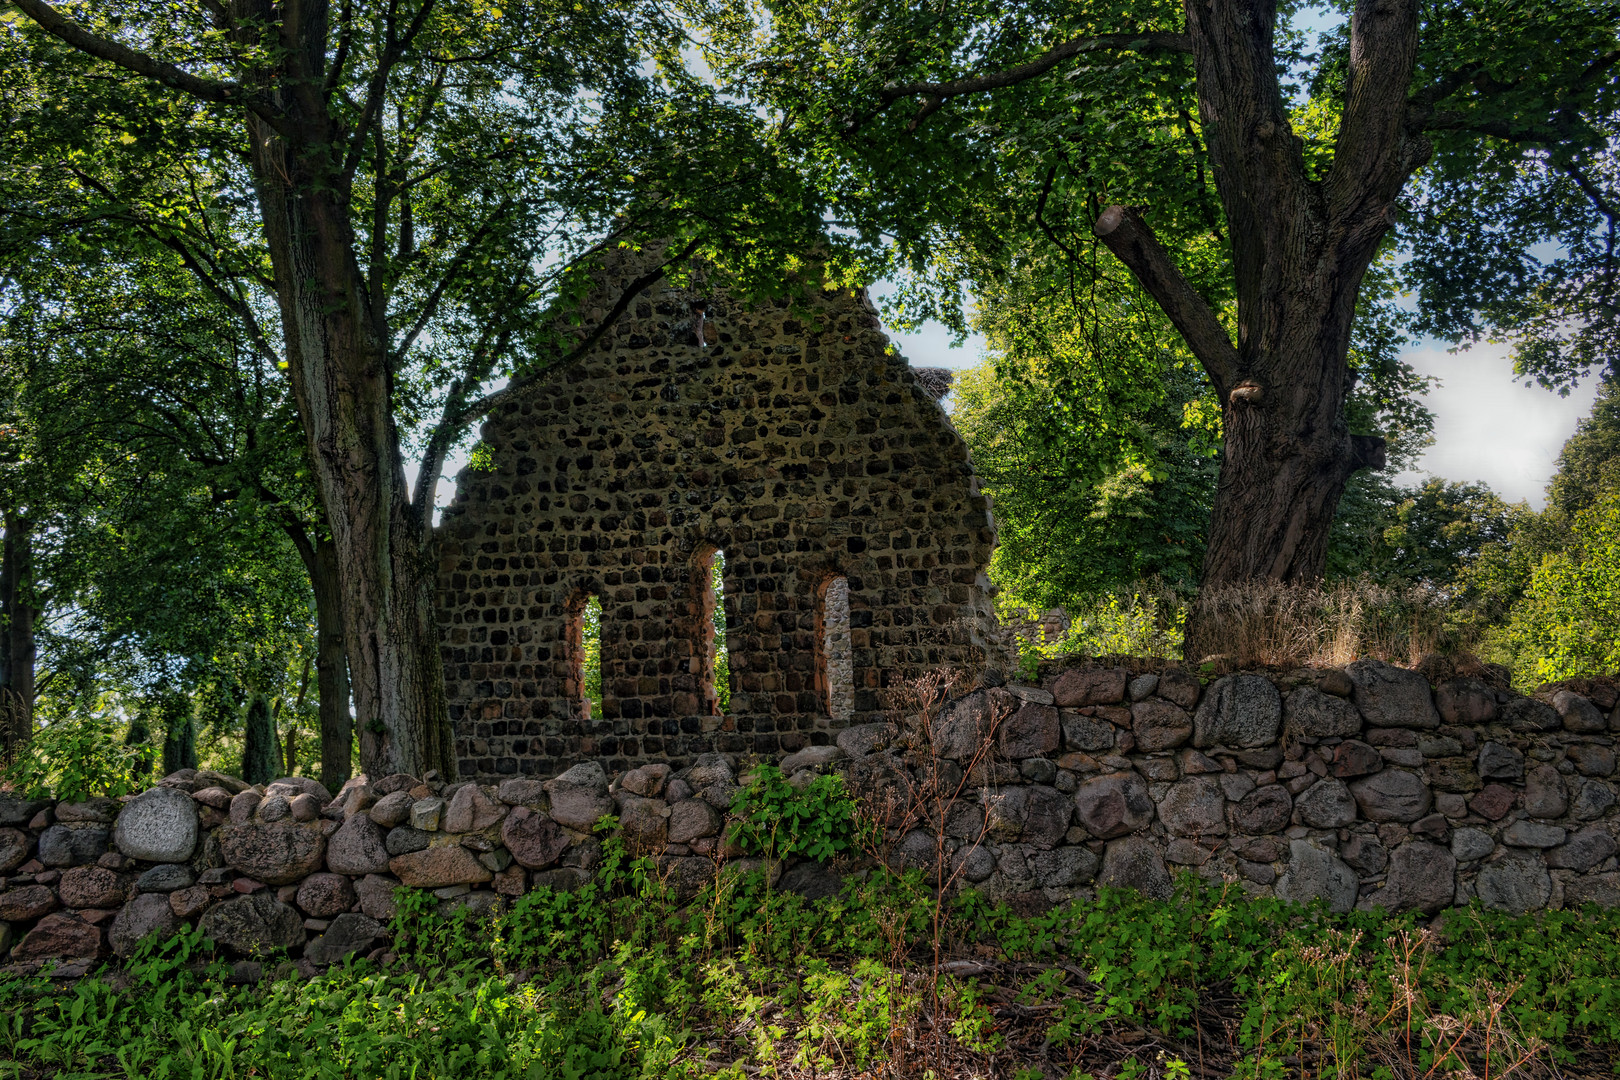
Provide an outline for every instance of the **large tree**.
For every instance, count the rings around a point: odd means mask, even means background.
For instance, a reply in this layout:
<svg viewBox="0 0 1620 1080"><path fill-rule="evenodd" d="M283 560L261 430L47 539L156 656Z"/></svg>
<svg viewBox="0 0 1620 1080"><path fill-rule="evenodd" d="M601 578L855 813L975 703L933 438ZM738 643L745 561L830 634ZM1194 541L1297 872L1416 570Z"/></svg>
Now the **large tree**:
<svg viewBox="0 0 1620 1080"><path fill-rule="evenodd" d="M455 771L453 739L444 705L428 546L435 488L445 456L465 431L543 370L584 355L641 291L697 254L752 281L769 276L777 250L809 250L822 215L762 149L760 118L686 69L684 25L652 0L516 0L498 7L480 0L347 0L339 5L238 0L77 3L69 13L44 0L11 0L28 21L6 23L2 68L30 73L34 107L9 136L30 165L9 177L13 257L27 257L30 236L94 226L172 252L238 321L242 338L286 371L336 557L363 768L384 772ZM648 237L672 241L647 275L614 283L617 297L598 310L574 311L600 253ZM414 486L406 480L410 457L420 459Z"/></svg>
<svg viewBox="0 0 1620 1080"><path fill-rule="evenodd" d="M1221 404L1225 440L1201 580L1208 586L1257 578L1304 582L1322 576L1335 511L1351 474L1385 463L1383 438L1351 427L1344 408L1353 380L1347 359L1365 275L1382 253L1401 243L1421 257L1389 265L1401 285L1418 287L1419 328L1456 338L1515 336L1524 366L1554 381L1608 356L1599 346L1617 326L1615 226L1616 5L1578 0L1358 0L1310 10L1327 25L1315 54L1297 21L1303 9L1267 0L1048 0L915 5L902 0L783 0L764 17L721 2L709 9L712 61L728 84L778 109L787 141L841 205L840 225L858 234L884 233L918 284L904 295L912 314L949 313L957 282L989 279L1039 245L1063 252L1076 293L1126 267L1170 319L1208 376Z"/></svg>

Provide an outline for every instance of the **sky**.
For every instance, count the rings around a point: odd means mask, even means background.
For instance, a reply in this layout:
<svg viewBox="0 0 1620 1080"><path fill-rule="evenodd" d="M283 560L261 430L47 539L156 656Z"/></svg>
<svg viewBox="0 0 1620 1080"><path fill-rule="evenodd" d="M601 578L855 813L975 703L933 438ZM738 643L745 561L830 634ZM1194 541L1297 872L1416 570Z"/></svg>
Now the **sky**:
<svg viewBox="0 0 1620 1080"><path fill-rule="evenodd" d="M1420 459L1418 470L1397 477L1401 483L1413 483L1427 473L1456 481L1483 481L1510 502L1525 500L1540 510L1562 445L1574 431L1578 420L1589 414L1596 390L1596 376L1586 380L1567 397L1514 381L1506 347L1485 345L1451 354L1443 343L1420 342L1402 355L1421 374L1435 376L1440 380L1424 400L1435 416L1434 443ZM982 358L984 342L977 334L953 348L950 334L941 324L929 323L913 334L884 329L913 366L960 368L975 366Z"/></svg>

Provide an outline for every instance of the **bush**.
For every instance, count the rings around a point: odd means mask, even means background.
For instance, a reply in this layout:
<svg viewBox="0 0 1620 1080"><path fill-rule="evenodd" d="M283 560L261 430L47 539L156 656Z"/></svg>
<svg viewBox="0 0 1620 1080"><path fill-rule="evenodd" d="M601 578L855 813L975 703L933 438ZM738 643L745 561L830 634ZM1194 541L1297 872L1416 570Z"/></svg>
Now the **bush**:
<svg viewBox="0 0 1620 1080"><path fill-rule="evenodd" d="M1512 609L1508 625L1495 636L1495 642L1518 662L1520 681L1528 684L1572 678L1606 675L1620 671L1620 490L1609 489L1593 505L1577 513L1570 548L1546 554L1532 572L1524 597Z"/></svg>
<svg viewBox="0 0 1620 1080"><path fill-rule="evenodd" d="M824 861L853 850L858 829L855 804L839 775L819 775L801 790L793 787L775 764L763 764L755 770L750 784L735 794L730 809L736 820L730 838L748 853L775 859L798 857Z"/></svg>
<svg viewBox="0 0 1620 1080"><path fill-rule="evenodd" d="M144 747L125 744L121 725L107 715L94 713L56 719L37 727L20 757L3 772L6 784L32 793L49 794L64 802L77 802L93 796L120 796L140 789L141 781L136 773L143 763Z"/></svg>

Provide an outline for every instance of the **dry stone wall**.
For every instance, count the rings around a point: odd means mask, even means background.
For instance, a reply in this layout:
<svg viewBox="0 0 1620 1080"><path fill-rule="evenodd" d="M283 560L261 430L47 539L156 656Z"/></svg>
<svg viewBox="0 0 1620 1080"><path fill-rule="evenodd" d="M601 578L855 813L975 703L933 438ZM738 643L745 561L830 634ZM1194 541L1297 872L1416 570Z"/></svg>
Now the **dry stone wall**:
<svg viewBox="0 0 1620 1080"><path fill-rule="evenodd" d="M964 885L1025 906L1062 902L1108 884L1168 897L1177 870L1294 901L1429 912L1472 901L1515 912L1620 902L1616 750L1620 711L1614 685L1557 688L1531 699L1464 677L1431 686L1422 674L1370 660L1339 669L1201 679L1181 668L1134 674L1121 667L1051 670L1038 685L985 686L946 704L922 742L916 720L855 724L779 760L794 786L835 770L870 808L905 807L925 787L962 793L945 820L947 868ZM14 963L80 971L109 954L128 956L141 936L197 922L254 978L259 955L285 949L308 971L355 953L384 953L397 887L433 890L442 910L488 911L534 888L571 889L586 881L601 857L593 824L616 813L628 847L654 856L679 892L696 891L724 857L724 815L753 761L709 751L680 769L656 762L611 774L595 761L579 763L556 777L448 784L401 775L352 781L333 797L313 780L289 779L254 788L223 774L183 770L138 796L63 804L0 793L0 944ZM874 869L860 862L774 866L779 887L815 897L837 890L842 875ZM891 862L937 872L935 838L920 829L892 836Z"/></svg>
<svg viewBox="0 0 1620 1080"><path fill-rule="evenodd" d="M858 787L876 777L970 761L993 716L1000 760L980 764L966 782L978 807L958 837L967 879L992 894L1062 900L1096 884L1123 885L1164 897L1178 869L1297 902L1321 898L1335 911L1374 907L1431 912L1472 901L1516 912L1586 904L1620 905L1616 752L1620 714L1613 685L1589 685L1593 698L1561 688L1532 699L1462 676L1432 687L1423 673L1366 660L1346 668L1278 674L1237 673L1207 682L1182 669L1133 675L1122 667L1053 671L1040 685L983 688L951 704L934 727L933 745L945 762L927 765L912 751L884 745L901 734L890 727L846 731L838 743L863 752L846 766Z"/></svg>
<svg viewBox="0 0 1620 1080"><path fill-rule="evenodd" d="M893 685L933 668L983 664L995 634L985 570L995 538L987 500L978 490L965 447L936 402L943 388L891 350L864 293L813 288L773 306L746 308L718 291L646 289L586 360L535 385L492 417L481 432L493 468L464 471L439 533L439 609L446 684L461 776L549 775L583 759L600 759L616 770L651 761L683 765L705 752L773 754L829 743L839 726L885 715ZM718 709L710 649L709 567L716 551L724 553L725 624L732 680L729 711ZM585 715L579 615L590 596L601 598L601 715ZM638 266L624 261L604 271L605 290L585 307L587 322L598 320ZM825 621L828 590L847 601L847 616Z"/></svg>

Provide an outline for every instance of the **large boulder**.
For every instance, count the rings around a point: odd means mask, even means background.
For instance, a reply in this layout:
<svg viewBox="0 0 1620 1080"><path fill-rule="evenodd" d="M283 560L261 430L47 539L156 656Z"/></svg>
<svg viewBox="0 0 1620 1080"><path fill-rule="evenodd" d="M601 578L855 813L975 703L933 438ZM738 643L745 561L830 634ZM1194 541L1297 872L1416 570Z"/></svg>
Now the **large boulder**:
<svg viewBox="0 0 1620 1080"><path fill-rule="evenodd" d="M1454 831L1451 838L1450 849L1452 854L1460 863L1475 862L1488 856L1495 850L1496 842L1489 833L1477 828L1465 827Z"/></svg>
<svg viewBox="0 0 1620 1080"><path fill-rule="evenodd" d="M1432 803L1432 792L1416 774L1400 769L1389 769L1349 785L1350 790L1364 817L1375 822L1414 822L1428 814Z"/></svg>
<svg viewBox="0 0 1620 1080"><path fill-rule="evenodd" d="M1397 847L1391 857L1385 887L1373 897L1373 901L1391 911L1417 910L1432 914L1451 904L1455 897L1456 884L1455 880L1456 860L1448 850L1428 842L1412 841Z"/></svg>
<svg viewBox="0 0 1620 1080"><path fill-rule="evenodd" d="M1145 783L1137 773L1121 771L1088 779L1078 786L1074 799L1082 825L1094 836L1105 839L1121 836L1144 827L1153 820L1155 809Z"/></svg>
<svg viewBox="0 0 1620 1080"><path fill-rule="evenodd" d="M362 912L375 919L386 921L392 919L396 911L395 891L400 885L399 881L390 876L376 875L369 875L355 883L354 887Z"/></svg>
<svg viewBox="0 0 1620 1080"><path fill-rule="evenodd" d="M1545 857L1548 866L1555 869L1566 869L1582 872L1589 870L1616 854L1618 844L1610 834L1597 827L1588 827L1573 835L1561 846L1547 853Z"/></svg>
<svg viewBox="0 0 1620 1080"><path fill-rule="evenodd" d="M1076 710L1061 710L1060 715L1064 747L1071 751L1097 751L1113 748L1116 733L1113 725L1105 720L1086 715ZM1186 718L1187 730L1190 735L1190 718Z"/></svg>
<svg viewBox="0 0 1620 1080"><path fill-rule="evenodd" d="M1477 757L1477 770L1480 777L1489 780L1521 780L1525 772L1525 760L1522 753L1510 746L1492 741L1487 741L1480 747Z"/></svg>
<svg viewBox="0 0 1620 1080"><path fill-rule="evenodd" d="M1443 720L1448 724L1466 726L1481 726L1496 720L1499 710L1494 692L1478 680L1467 678L1453 678L1441 684L1434 692L1435 705Z"/></svg>
<svg viewBox="0 0 1620 1080"><path fill-rule="evenodd" d="M283 819L276 822L225 826L218 832L222 856L228 865L248 877L272 885L291 884L322 868L326 847L320 826Z"/></svg>
<svg viewBox="0 0 1620 1080"><path fill-rule="evenodd" d="M1384 761L1377 749L1366 743L1359 740L1349 739L1334 747L1331 770L1334 776L1343 779L1347 779L1379 772L1384 766Z"/></svg>
<svg viewBox="0 0 1620 1080"><path fill-rule="evenodd" d="M1060 744L1061 730L1058 710L1050 705L1027 702L999 725L998 736L1002 751L1009 759L1017 760L1048 756L1057 750Z"/></svg>
<svg viewBox="0 0 1620 1080"><path fill-rule="evenodd" d="M1145 752L1153 752L1171 749L1181 746L1193 735L1193 718L1180 706L1161 698L1149 698L1131 705L1132 728L1138 749ZM1104 749L1112 745L1112 733L1110 729L1108 742L1096 748Z"/></svg>
<svg viewBox="0 0 1620 1080"><path fill-rule="evenodd" d="M476 784L468 783L457 789L450 801L444 816L442 828L449 833L462 833L478 831L488 828L499 822L507 814L507 807L492 798Z"/></svg>
<svg viewBox="0 0 1620 1080"><path fill-rule="evenodd" d="M1097 879L1099 885L1117 888L1131 888L1156 899L1168 899L1173 891L1173 884L1168 870L1160 853L1149 840L1143 837L1129 837L1108 843Z"/></svg>
<svg viewBox="0 0 1620 1080"><path fill-rule="evenodd" d="M1587 821L1602 817L1616 802L1616 795L1610 784L1602 780L1590 779L1580 784L1571 812L1578 820Z"/></svg>
<svg viewBox="0 0 1620 1080"><path fill-rule="evenodd" d="M32 840L28 834L16 828L0 828L0 875L9 873L28 859L33 849Z"/></svg>
<svg viewBox="0 0 1620 1080"><path fill-rule="evenodd" d="M137 892L166 893L190 887L195 883L195 876L189 867L179 864L159 864L141 873L136 882Z"/></svg>
<svg viewBox="0 0 1620 1080"><path fill-rule="evenodd" d="M385 841L386 850L390 857L397 856L425 849L431 844L434 834L405 826L401 826L391 830L386 834Z"/></svg>
<svg viewBox="0 0 1620 1080"><path fill-rule="evenodd" d="M1019 701L1003 689L977 690L951 703L932 727L933 752L936 756L956 761L969 761L980 755L992 736L997 716L1009 716Z"/></svg>
<svg viewBox="0 0 1620 1080"><path fill-rule="evenodd" d="M248 955L299 946L306 940L302 917L294 908L277 900L274 894L268 891L260 891L249 895L228 899L210 908L202 917L201 924L204 935L219 945L236 953Z"/></svg>
<svg viewBox="0 0 1620 1080"><path fill-rule="evenodd" d="M307 944L304 951L304 957L315 965L324 966L336 963L348 956L368 948L381 935L383 928L379 922L364 914L356 913L345 913L337 916L323 934Z"/></svg>
<svg viewBox="0 0 1620 1080"><path fill-rule="evenodd" d="M1326 694L1314 687L1302 686L1294 689L1284 698L1283 713L1285 729L1295 734L1315 738L1350 737L1360 734L1363 720L1353 704L1343 698Z"/></svg>
<svg viewBox="0 0 1620 1080"><path fill-rule="evenodd" d="M897 726L891 723L879 722L851 726L839 731L836 737L836 744L850 756L856 758L885 749L892 743L897 734Z"/></svg>
<svg viewBox="0 0 1620 1080"><path fill-rule="evenodd" d="M1124 699L1129 675L1123 667L1102 669L1079 669L1066 671L1057 678L1052 691L1055 703L1058 707L1071 708L1119 703Z"/></svg>
<svg viewBox="0 0 1620 1080"><path fill-rule="evenodd" d="M550 799L550 816L560 824L580 832L590 832L599 819L615 812L615 803L608 793L607 777L599 763L591 761L576 765L557 777L545 782L544 787Z"/></svg>
<svg viewBox="0 0 1620 1080"><path fill-rule="evenodd" d="M103 943L101 927L80 920L77 916L66 913L55 913L43 917L11 952L12 959L20 961L58 960L63 961L81 961L94 960L101 952Z"/></svg>
<svg viewBox="0 0 1620 1080"><path fill-rule="evenodd" d="M71 827L57 823L41 832L38 843L38 860L47 867L64 868L93 863L108 851L109 829L98 826Z"/></svg>
<svg viewBox="0 0 1620 1080"><path fill-rule="evenodd" d="M119 809L119 803L109 798L101 797L93 797L77 802L60 802L54 810L56 821L67 823L88 823L111 824L117 816Z"/></svg>
<svg viewBox="0 0 1620 1080"><path fill-rule="evenodd" d="M183 924L173 911L167 895L156 893L142 893L131 899L114 919L109 931L109 940L114 954L126 958L132 955L138 943L149 934L156 934L161 938L172 936Z"/></svg>
<svg viewBox="0 0 1620 1080"><path fill-rule="evenodd" d="M841 891L844 876L830 869L824 862L804 861L796 864L784 873L777 884L780 891L794 893L808 900L816 900L836 895Z"/></svg>
<svg viewBox="0 0 1620 1080"><path fill-rule="evenodd" d="M622 797L619 816L621 834L628 848L634 852L660 854L668 842L668 821L670 813L669 806L660 799L644 798L632 795Z"/></svg>
<svg viewBox="0 0 1620 1080"><path fill-rule="evenodd" d="M390 870L405 885L418 888L439 888L460 884L476 884L490 881L494 875L472 852L458 844L438 844L422 850L395 857L389 863Z"/></svg>
<svg viewBox="0 0 1620 1080"><path fill-rule="evenodd" d="M1273 784L1257 788L1247 794L1231 808L1232 827L1240 834L1261 835L1282 831L1289 823L1292 810L1292 799L1287 789L1281 785Z"/></svg>
<svg viewBox="0 0 1620 1080"><path fill-rule="evenodd" d="M1349 911L1355 906L1360 882L1355 872L1335 855L1302 839L1290 841L1288 868L1276 882L1275 894L1279 899L1304 904L1317 899L1325 900L1330 910L1341 914Z"/></svg>
<svg viewBox="0 0 1620 1080"><path fill-rule="evenodd" d="M1324 778L1306 790L1294 800L1294 818L1299 824L1318 829L1336 829L1352 824L1357 817L1357 805L1347 786L1340 779Z"/></svg>
<svg viewBox="0 0 1620 1080"><path fill-rule="evenodd" d="M1208 775L1187 776L1171 786L1158 807L1158 815L1172 834L1185 837L1204 837L1225 835L1227 830L1225 817L1226 801L1219 784Z"/></svg>
<svg viewBox="0 0 1620 1080"><path fill-rule="evenodd" d="M569 844L569 837L563 828L545 814L535 812L525 807L517 807L502 823L502 842L519 864L528 869L539 869L549 866L558 859ZM697 800L687 800L698 804L713 815L714 810Z"/></svg>
<svg viewBox="0 0 1620 1080"><path fill-rule="evenodd" d="M33 884L0 891L0 922L30 922L49 913L58 907L57 897L48 886Z"/></svg>
<svg viewBox="0 0 1620 1080"><path fill-rule="evenodd" d="M1054 788L1041 785L1007 787L986 799L984 808L988 821L987 835L993 840L1004 841L1020 839L1036 848L1047 849L1057 846L1066 832L1075 805L1068 796Z"/></svg>
<svg viewBox="0 0 1620 1080"><path fill-rule="evenodd" d="M722 820L720 814L702 800L693 798L673 803L670 807L668 838L671 843L687 844L696 839L717 835L721 829Z"/></svg>
<svg viewBox="0 0 1620 1080"><path fill-rule="evenodd" d="M142 793L126 804L118 815L114 831L114 842L121 854L138 860L161 863L184 863L192 857L198 839L199 827L196 802L187 794L174 788L157 787Z"/></svg>
<svg viewBox="0 0 1620 1080"><path fill-rule="evenodd" d="M1620 873L1611 872L1584 876L1569 882L1565 885L1564 900L1566 909L1578 909L1587 904L1594 904L1604 908L1620 908Z"/></svg>
<svg viewBox="0 0 1620 1080"><path fill-rule="evenodd" d="M1513 697L1501 708L1501 718L1512 730L1522 732L1539 732L1560 730L1562 723L1559 713L1548 704L1526 697Z"/></svg>
<svg viewBox="0 0 1620 1080"><path fill-rule="evenodd" d="M1485 906L1519 914L1544 907L1550 898L1552 889L1551 877L1542 858L1528 852L1509 852L1480 868L1475 885L1477 895Z"/></svg>
<svg viewBox="0 0 1620 1080"><path fill-rule="evenodd" d="M1526 778L1524 797L1525 810L1531 817L1549 819L1562 817L1568 808L1568 794L1563 778L1553 766L1539 765L1530 770Z"/></svg>
<svg viewBox="0 0 1620 1080"><path fill-rule="evenodd" d="M1261 747L1275 741L1281 724L1282 702L1278 691L1269 679L1254 674L1238 674L1224 677L1211 686L1199 705L1194 718L1194 745L1199 747L1222 746L1241 748Z"/></svg>
<svg viewBox="0 0 1620 1080"><path fill-rule="evenodd" d="M1442 719L1435 707L1427 678L1419 672L1403 669L1379 660L1361 660L1350 664L1346 670L1353 684L1352 697L1359 711L1370 726L1430 729L1439 727Z"/></svg>
<svg viewBox="0 0 1620 1080"><path fill-rule="evenodd" d="M1100 864L1099 857L1084 846L1067 846L1046 851L1038 850L1027 853L1027 862L1039 887L1051 889L1070 889L1091 882L1096 875Z"/></svg>
<svg viewBox="0 0 1620 1080"><path fill-rule="evenodd" d="M386 872L390 856L386 846L386 834L383 828L367 814L358 812L349 816L327 842L325 858L327 867L335 873L356 876Z"/></svg>
<svg viewBox="0 0 1620 1080"><path fill-rule="evenodd" d="M58 894L64 907L79 909L112 909L123 904L129 893L130 879L108 868L97 865L87 865L66 870L58 884Z"/></svg>
<svg viewBox="0 0 1620 1080"><path fill-rule="evenodd" d="M49 805L49 800L42 798L26 798L19 794L11 792L0 792L0 827L11 827L26 826L38 812Z"/></svg>
<svg viewBox="0 0 1620 1080"><path fill-rule="evenodd" d="M1559 715L1564 729L1572 733L1585 734L1603 733L1607 728L1607 722L1602 712L1587 698L1567 690L1561 690L1554 695L1552 705Z"/></svg>
<svg viewBox="0 0 1620 1080"><path fill-rule="evenodd" d="M415 801L408 790L398 790L390 793L380 798L366 811L371 820L384 829L391 829L404 824L408 821L412 805Z"/></svg>
<svg viewBox="0 0 1620 1080"><path fill-rule="evenodd" d="M297 886L296 905L309 917L319 919L329 919L351 909L356 901L356 893L350 878L338 873L316 873L306 878Z"/></svg>

